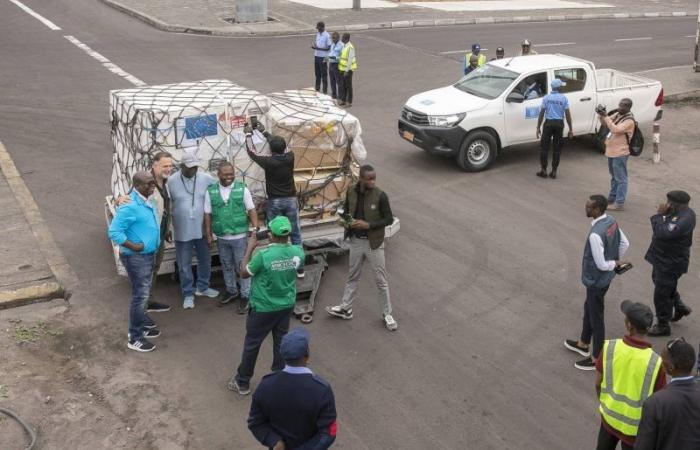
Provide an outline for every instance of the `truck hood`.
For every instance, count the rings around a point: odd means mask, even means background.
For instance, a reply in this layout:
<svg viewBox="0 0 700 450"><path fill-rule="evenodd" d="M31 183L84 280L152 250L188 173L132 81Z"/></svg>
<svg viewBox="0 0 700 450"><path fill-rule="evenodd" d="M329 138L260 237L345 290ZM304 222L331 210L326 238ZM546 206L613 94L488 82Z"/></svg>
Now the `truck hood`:
<svg viewBox="0 0 700 450"><path fill-rule="evenodd" d="M486 106L491 100L484 99L464 92L452 86L441 88L420 93L409 98L405 106L413 110L430 115L442 115L457 114L477 110Z"/></svg>

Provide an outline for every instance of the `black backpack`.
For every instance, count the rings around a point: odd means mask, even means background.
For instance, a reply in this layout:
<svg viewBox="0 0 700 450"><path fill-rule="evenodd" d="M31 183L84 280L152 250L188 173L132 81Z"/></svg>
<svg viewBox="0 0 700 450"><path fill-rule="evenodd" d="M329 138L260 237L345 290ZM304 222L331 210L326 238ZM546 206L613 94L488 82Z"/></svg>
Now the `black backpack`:
<svg viewBox="0 0 700 450"><path fill-rule="evenodd" d="M634 122L635 127L631 138L626 135L627 142L629 147L630 153L633 156L640 156L643 150L644 146L644 138L637 121L631 118Z"/></svg>

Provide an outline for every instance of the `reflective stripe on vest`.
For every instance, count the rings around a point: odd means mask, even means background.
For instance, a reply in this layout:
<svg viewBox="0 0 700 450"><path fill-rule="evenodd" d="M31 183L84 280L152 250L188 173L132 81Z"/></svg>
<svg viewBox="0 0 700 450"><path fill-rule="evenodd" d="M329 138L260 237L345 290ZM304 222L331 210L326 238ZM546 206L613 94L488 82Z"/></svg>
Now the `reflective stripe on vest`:
<svg viewBox="0 0 700 450"><path fill-rule="evenodd" d="M341 52L338 66L338 70L342 72L347 71L349 53L351 48L354 50L352 43L348 42L344 47ZM350 66L350 70L355 71L357 68L357 58L355 54Z"/></svg>
<svg viewBox="0 0 700 450"><path fill-rule="evenodd" d="M661 367L660 357L650 348L640 349L629 346L621 340L611 340L605 342L603 350L604 358L599 410L608 425L626 435L636 436L641 417L642 406L645 400L652 395L655 382ZM645 373L642 381L637 374L641 374L642 369ZM621 375L620 371L626 372Z"/></svg>
<svg viewBox="0 0 700 450"><path fill-rule="evenodd" d="M244 196L245 184L239 181L235 181L232 187L228 201L224 202L220 192L220 187L219 183L212 184L208 189L211 203L212 219L212 230L215 235L220 236L242 234L248 232L248 218L246 209L243 200Z"/></svg>
<svg viewBox="0 0 700 450"><path fill-rule="evenodd" d="M477 66L481 66L487 63L486 56L481 53L478 55ZM471 52L466 54L465 59L465 66L468 67L469 65L469 61L472 55L472 53Z"/></svg>

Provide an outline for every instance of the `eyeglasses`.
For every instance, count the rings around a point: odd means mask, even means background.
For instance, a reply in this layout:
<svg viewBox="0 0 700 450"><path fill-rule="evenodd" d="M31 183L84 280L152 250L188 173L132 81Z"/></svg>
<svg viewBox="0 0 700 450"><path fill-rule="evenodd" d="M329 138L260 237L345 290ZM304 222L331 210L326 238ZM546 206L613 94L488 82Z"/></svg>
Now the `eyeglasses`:
<svg viewBox="0 0 700 450"><path fill-rule="evenodd" d="M668 351L671 351L674 345L679 342L685 342L685 341L684 337L679 337L668 342L666 347Z"/></svg>

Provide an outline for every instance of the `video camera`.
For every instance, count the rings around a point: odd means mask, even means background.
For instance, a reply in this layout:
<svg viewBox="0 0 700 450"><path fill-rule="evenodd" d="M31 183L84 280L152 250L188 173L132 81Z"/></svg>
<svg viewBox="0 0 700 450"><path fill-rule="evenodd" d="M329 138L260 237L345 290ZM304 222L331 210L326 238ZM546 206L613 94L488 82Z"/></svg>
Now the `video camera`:
<svg viewBox="0 0 700 450"><path fill-rule="evenodd" d="M597 114L602 115L607 115L607 110L606 106L600 104L596 106L595 111Z"/></svg>

